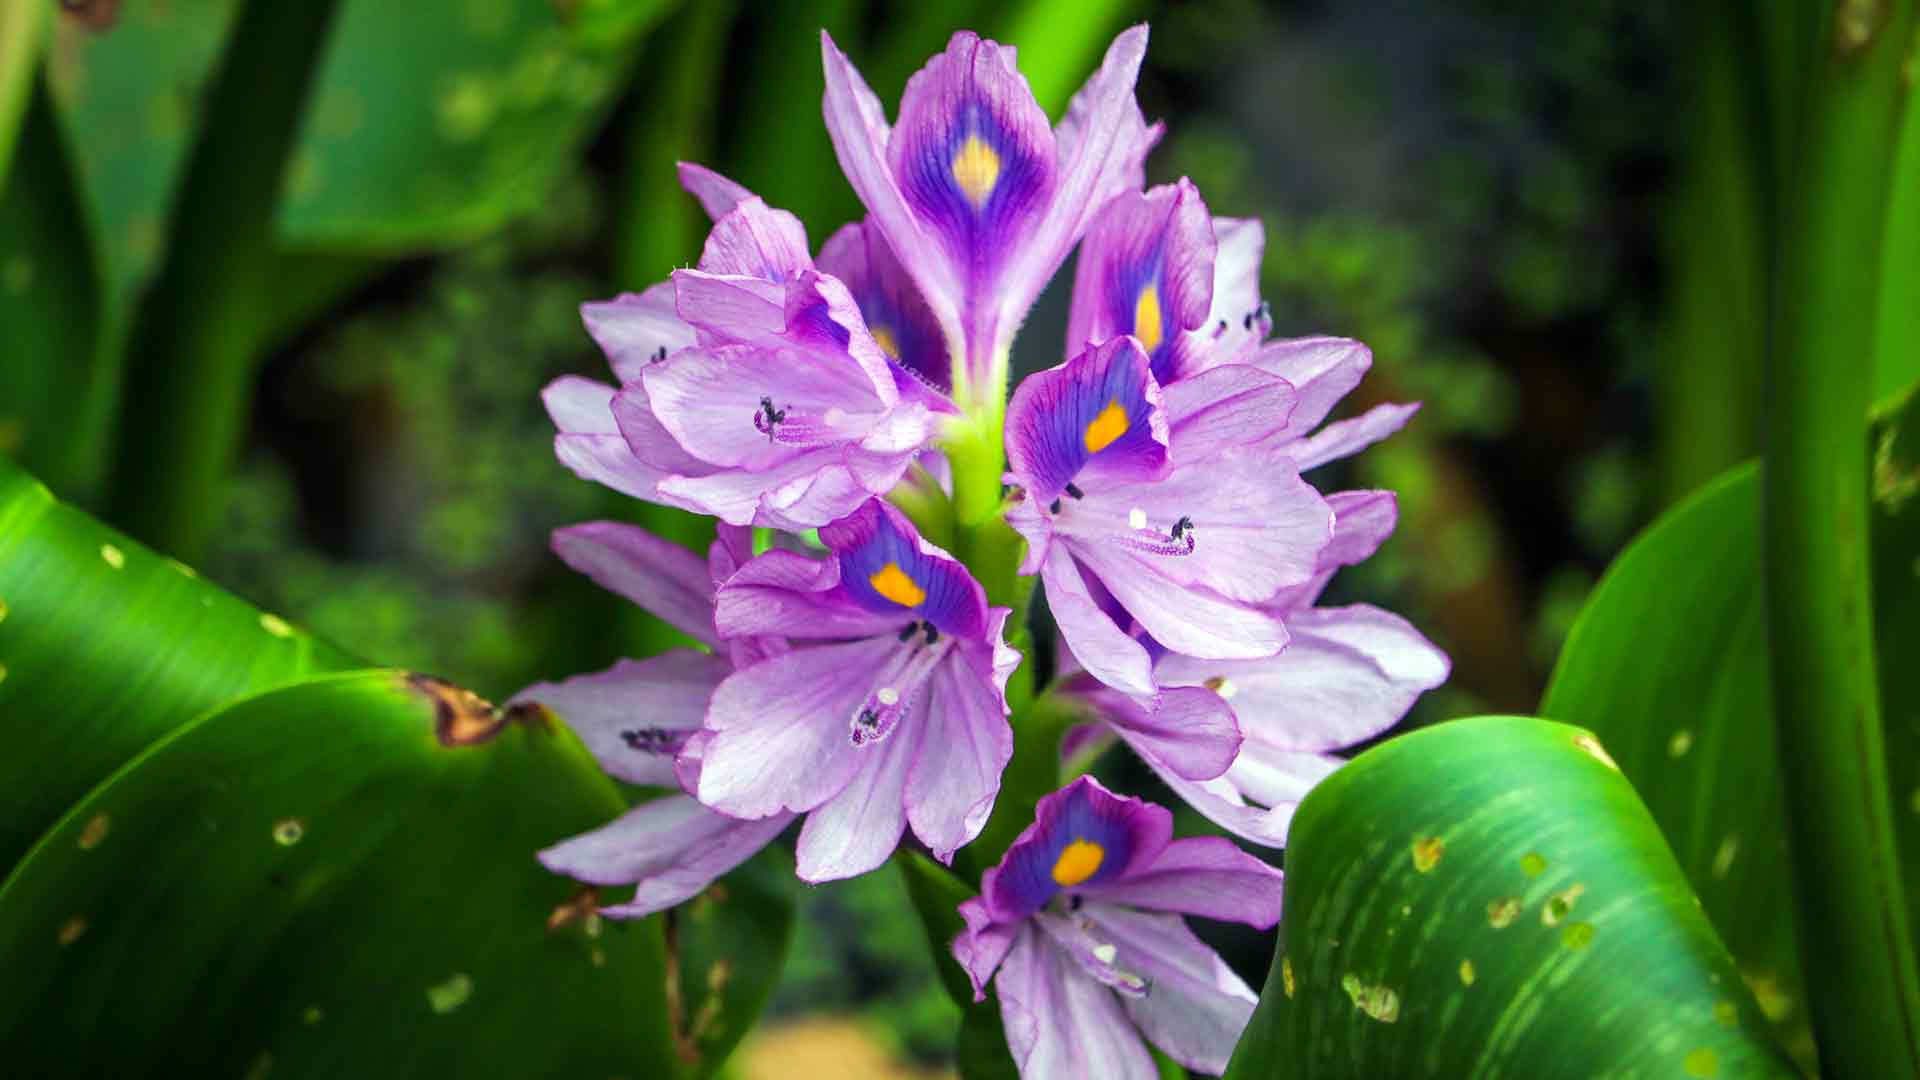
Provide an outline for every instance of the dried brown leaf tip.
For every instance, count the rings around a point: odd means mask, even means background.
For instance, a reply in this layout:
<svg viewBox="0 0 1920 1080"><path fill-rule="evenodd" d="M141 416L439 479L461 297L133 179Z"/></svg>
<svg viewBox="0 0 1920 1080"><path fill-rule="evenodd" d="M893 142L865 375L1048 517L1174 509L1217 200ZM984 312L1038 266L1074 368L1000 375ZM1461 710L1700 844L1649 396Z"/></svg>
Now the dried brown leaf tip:
<svg viewBox="0 0 1920 1080"><path fill-rule="evenodd" d="M432 701L435 711L435 733L441 744L450 747L461 747L481 744L491 740L510 724L519 723L543 729L551 729L551 714L542 706L525 702L500 709L470 691L433 676L414 674L407 677L408 685Z"/></svg>
<svg viewBox="0 0 1920 1080"><path fill-rule="evenodd" d="M61 6L64 11L94 31L104 31L110 29L117 21L121 0L61 0Z"/></svg>

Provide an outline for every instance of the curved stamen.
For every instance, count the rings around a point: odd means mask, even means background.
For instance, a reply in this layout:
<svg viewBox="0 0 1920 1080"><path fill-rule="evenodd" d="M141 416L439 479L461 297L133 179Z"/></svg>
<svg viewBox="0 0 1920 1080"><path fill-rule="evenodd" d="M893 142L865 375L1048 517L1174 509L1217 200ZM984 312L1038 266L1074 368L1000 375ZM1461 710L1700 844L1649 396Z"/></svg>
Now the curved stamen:
<svg viewBox="0 0 1920 1080"><path fill-rule="evenodd" d="M670 730L655 726L621 731L619 735L628 748L637 752L655 755L675 755L684 746L692 730Z"/></svg>
<svg viewBox="0 0 1920 1080"><path fill-rule="evenodd" d="M872 745L889 736L910 713L912 700L934 668L952 647L952 643L941 639L930 623L923 624L928 639L924 644L912 633L923 625L915 623L909 626L901 638L901 647L894 650L880 667L874 680L877 686L854 712L849 722L849 739L855 747Z"/></svg>
<svg viewBox="0 0 1920 1080"><path fill-rule="evenodd" d="M786 446L806 447L842 442L845 437L823 422L814 421L796 413L792 405L776 409L771 396L763 396L753 418L755 429L767 436L770 445L776 442Z"/></svg>

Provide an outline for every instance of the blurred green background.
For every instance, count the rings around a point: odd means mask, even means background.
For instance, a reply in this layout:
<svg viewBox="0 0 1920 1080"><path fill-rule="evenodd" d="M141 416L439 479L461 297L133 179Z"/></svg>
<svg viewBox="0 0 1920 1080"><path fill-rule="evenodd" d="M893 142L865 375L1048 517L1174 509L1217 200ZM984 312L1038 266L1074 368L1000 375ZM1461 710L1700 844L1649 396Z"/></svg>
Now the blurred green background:
<svg viewBox="0 0 1920 1080"><path fill-rule="evenodd" d="M45 83L21 82L19 151L0 204L0 445L73 501L361 656L441 675L497 700L524 686L663 647L664 629L566 571L545 549L551 528L595 517L640 519L698 545L699 523L645 511L559 467L537 392L557 374L606 372L576 313L579 302L642 287L697 259L706 220L675 183L674 160L706 162L805 219L815 245L859 212L821 125L817 30L830 28L891 108L910 73L959 26L1014 42L1041 102L1056 116L1115 31L1144 18L1154 30L1138 98L1169 132L1148 166L1152 182L1191 176L1218 215L1262 217L1269 237L1263 280L1279 333L1352 335L1373 346L1377 366L1347 409L1395 399L1427 403L1407 433L1318 479L1322 488L1383 485L1401 494L1401 531L1380 555L1336 582L1335 600L1367 599L1407 614L1455 658L1454 681L1422 702L1414 721L1533 708L1564 634L1609 557L1665 503L1753 451L1758 374L1757 251L1769 133L1732 59L1748 48L1708 4L1314 3L955 0L949 3L531 0L347 3L311 45L312 92L246 70L247 44L301 33L297 16L243 26L234 0L125 0L108 29L51 15ZM769 1021L836 1015L883 1040L877 1057L937 1069L950 1052L955 1013L934 982L921 931L891 870L807 895L806 920ZM1024 370L1060 360L1070 268L1037 306L1015 355ZM281 99L301 117L290 146L242 136ZM1271 946L1247 934L1235 959L1257 986ZM83 206L60 195L61 176L78 183ZM756 1076L752 1046L734 1068Z"/></svg>

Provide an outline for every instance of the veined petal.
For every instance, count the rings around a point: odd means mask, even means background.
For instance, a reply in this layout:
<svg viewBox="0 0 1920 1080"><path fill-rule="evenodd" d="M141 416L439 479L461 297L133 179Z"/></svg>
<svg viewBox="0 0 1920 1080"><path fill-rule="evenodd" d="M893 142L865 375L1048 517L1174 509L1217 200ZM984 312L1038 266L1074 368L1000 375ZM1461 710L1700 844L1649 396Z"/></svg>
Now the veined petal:
<svg viewBox="0 0 1920 1080"><path fill-rule="evenodd" d="M693 475L671 476L659 482L658 500L718 517L731 525L754 525L800 533L840 517L873 495L873 491L847 468L845 447L825 447L804 452L765 469L740 468ZM897 462L902 473L911 460L911 455L901 454ZM876 474L870 469L864 473L870 477Z"/></svg>
<svg viewBox="0 0 1920 1080"><path fill-rule="evenodd" d="M1246 362L1281 378L1293 385L1298 395L1298 403L1290 419L1290 430L1297 436L1309 433L1322 422L1345 395L1357 386L1371 366L1371 352L1364 344L1349 339L1326 337L1308 337L1269 342L1247 357Z"/></svg>
<svg viewBox="0 0 1920 1080"><path fill-rule="evenodd" d="M873 673L882 667L894 642L880 638L794 650L730 675L715 691L705 723L711 737L705 745L697 794L701 802L730 815L759 818L782 810L808 812L838 794L875 759L872 743L857 746L849 737L850 726L870 695Z"/></svg>
<svg viewBox="0 0 1920 1080"><path fill-rule="evenodd" d="M1381 404L1359 416L1326 425L1313 435L1292 444L1289 450L1300 470L1305 471L1326 463L1352 455L1398 431L1421 407L1417 404Z"/></svg>
<svg viewBox="0 0 1920 1080"><path fill-rule="evenodd" d="M852 295L875 343L896 366L903 393L918 387L938 391L930 397L944 403L952 388L951 354L939 322L906 269L902 267L876 225L870 222L845 225L826 242L817 261L818 268L843 282Z"/></svg>
<svg viewBox="0 0 1920 1080"><path fill-rule="evenodd" d="M1290 646L1276 657L1250 661L1201 661L1172 654L1161 659L1155 675L1167 685L1202 685L1214 688L1232 704L1249 739L1284 751L1327 752L1371 738L1389 729L1403 717L1422 693L1443 684L1449 673L1449 659L1402 618L1366 604L1342 608L1306 609L1287 614Z"/></svg>
<svg viewBox="0 0 1920 1080"><path fill-rule="evenodd" d="M1150 374L1148 357L1134 338L1122 337L1089 348L1063 365L1030 375L1019 384L1009 404L1006 421L1006 448L1010 469L1038 506L1062 497L1086 469L1105 479L1153 482L1166 474L1169 434L1160 389Z"/></svg>
<svg viewBox="0 0 1920 1080"><path fill-rule="evenodd" d="M1174 459L1184 464L1197 463L1229 449L1260 450L1282 445L1293 437L1289 421L1298 398L1292 386L1283 379L1246 364L1216 367L1167 385L1163 390L1170 427L1170 451Z"/></svg>
<svg viewBox="0 0 1920 1080"><path fill-rule="evenodd" d="M1230 779L1224 777L1206 781L1185 780L1157 760L1142 753L1142 758L1163 782L1191 807L1224 829L1253 843L1276 848L1285 848L1291 819L1297 800L1270 808L1250 804Z"/></svg>
<svg viewBox="0 0 1920 1080"><path fill-rule="evenodd" d="M1000 785L1001 775L1012 756L1013 738L1004 697L1004 674L997 685L983 679L955 656L939 666L929 678L929 707L918 720L921 730L905 788L906 813L915 833L941 862L950 862L955 851L975 838L988 819ZM995 609L1001 613L996 621L1004 621L1006 609Z"/></svg>
<svg viewBox="0 0 1920 1080"><path fill-rule="evenodd" d="M975 1002L985 1001L985 988L1024 927L1025 922L1001 923L995 921L983 897L975 896L963 902L958 908L967 928L953 939L950 949L956 960L967 973L972 984Z"/></svg>
<svg viewBox="0 0 1920 1080"><path fill-rule="evenodd" d="M1305 582L1285 588L1262 605L1269 610L1282 614L1307 608L1314 604L1339 568L1359 563L1372 556L1391 534L1397 522L1397 499L1391 491L1360 490L1329 493L1325 498L1334 515L1333 538L1320 553L1316 574Z"/></svg>
<svg viewBox="0 0 1920 1080"><path fill-rule="evenodd" d="M1049 608L1073 659L1103 683L1125 693L1151 697L1156 691L1152 661L1144 645L1127 633L1095 599L1072 556L1062 547L1049 554L1041 572Z"/></svg>
<svg viewBox="0 0 1920 1080"><path fill-rule="evenodd" d="M989 618L984 591L964 566L945 551L921 538L910 520L890 503L872 499L846 517L820 529L820 540L838 557L842 585L854 600L871 612L928 622L941 633L969 641L985 641Z"/></svg>
<svg viewBox="0 0 1920 1080"><path fill-rule="evenodd" d="M973 352L1002 343L998 333L1011 334L1012 326L998 327L996 320L1007 309L996 287L1000 269L1033 243L1033 232L1047 214L1058 182L1056 144L1048 121L1014 63L1013 51L964 30L907 82L896 125L886 146L892 178L925 236L933 239L964 289L959 306ZM895 243L897 254L909 248Z"/></svg>
<svg viewBox="0 0 1920 1080"><path fill-rule="evenodd" d="M1023 1080L1156 1080L1159 1075L1146 1046L1109 988L1081 973L1066 952L1050 942L1033 925L1023 925L1003 960L995 981L1009 1046Z"/></svg>
<svg viewBox="0 0 1920 1080"><path fill-rule="evenodd" d="M704 561L692 551L637 526L603 520L555 530L550 541L554 552L568 565L608 589L626 598L692 637L710 645L720 644L714 625L714 590Z"/></svg>
<svg viewBox="0 0 1920 1080"><path fill-rule="evenodd" d="M740 346L685 350L648 370L643 381L655 418L688 453L713 468L738 467L762 471L811 450L859 442L880 422L886 406L875 394L867 373L855 364L812 361L789 349L772 350Z"/></svg>
<svg viewBox="0 0 1920 1080"><path fill-rule="evenodd" d="M1089 903L1085 912L1099 933L1113 940L1119 964L1144 976L1152 989L1144 995L1120 997L1122 1006L1149 1041L1186 1068L1213 1075L1222 1074L1259 998L1211 948L1196 938L1179 916L1140 913L1113 906Z"/></svg>
<svg viewBox="0 0 1920 1080"><path fill-rule="evenodd" d="M1150 865L1087 893L1089 903L1097 899L1101 905L1115 904L1242 923L1261 929L1271 928L1282 917L1282 872L1242 850L1224 837L1190 837L1173 840Z"/></svg>
<svg viewBox="0 0 1920 1080"><path fill-rule="evenodd" d="M542 399L556 428L555 451L561 463L582 478L637 498L656 500L656 485L668 474L659 467L638 457L616 420L614 405L616 391L608 385L577 376L562 376L543 389ZM647 415L642 422L650 425L641 435L673 445L670 437Z"/></svg>
<svg viewBox="0 0 1920 1080"><path fill-rule="evenodd" d="M574 730L605 772L629 783L653 786L677 786L672 762L687 738L702 725L713 691L728 674L731 666L722 658L686 649L674 649L643 661L622 660L606 671L573 677L557 683L536 683L514 696L511 703L536 703L552 709Z"/></svg>
<svg viewBox="0 0 1920 1080"><path fill-rule="evenodd" d="M1186 778L1202 781L1225 774L1241 747L1242 735L1234 711L1216 692L1201 686L1164 687L1157 695L1159 703L1110 689L1088 678L1070 691L1098 708L1124 740L1159 759Z"/></svg>
<svg viewBox="0 0 1920 1080"><path fill-rule="evenodd" d="M1175 459L1172 471L1159 480L1109 479L1084 484L1085 498L1064 502L1052 528L1144 624L1147 620L1122 594L1123 585L1145 588L1143 583L1117 583L1111 570L1120 562L1136 564L1151 575L1184 586L1202 586L1226 598L1251 603L1267 599L1283 588L1311 579L1332 536L1333 513L1318 493L1300 478L1287 452L1238 448L1218 452L1197 463Z"/></svg>
<svg viewBox="0 0 1920 1080"><path fill-rule="evenodd" d="M1153 567L1106 545L1075 545L1083 564L1114 596L1124 609L1160 644L1185 654L1218 659L1250 659L1274 654L1287 645L1287 632L1280 618L1241 602L1220 596L1205 586L1181 583L1155 572Z"/></svg>
<svg viewBox="0 0 1920 1080"><path fill-rule="evenodd" d="M677 169L682 187L696 198L710 218L717 222L731 212L742 202L753 197L753 193L738 183L710 169L694 163L678 162Z"/></svg>
<svg viewBox="0 0 1920 1080"><path fill-rule="evenodd" d="M1127 334L1139 340L1151 359L1154 378L1164 385L1186 365L1176 357L1190 349L1189 332L1203 329L1211 304L1216 246L1211 220L1196 188L1184 178L1176 184L1159 186L1145 193L1125 192L1108 202L1089 229L1080 247L1067 339L1068 353L1075 353L1088 344Z"/></svg>
<svg viewBox="0 0 1920 1080"><path fill-rule="evenodd" d="M914 741L901 732L881 741L868 752L872 759L841 791L808 814L796 847L797 873L801 879L814 884L856 876L877 868L893 853L907 822L904 796L908 768L914 756ZM914 710L924 716L925 708Z"/></svg>
<svg viewBox="0 0 1920 1080"><path fill-rule="evenodd" d="M889 162L888 149L891 136L882 105L847 58L823 30L822 49L825 78L824 112L826 124L844 174L871 214L871 226L879 229L901 264L909 270L949 342L949 352L964 340L961 322L962 284L961 269L948 259L929 228L923 227L896 181Z"/></svg>
<svg viewBox="0 0 1920 1080"><path fill-rule="evenodd" d="M1320 781L1345 763L1332 755L1281 750L1255 740L1248 740L1225 778L1249 799L1265 805L1275 812L1285 807L1289 814Z"/></svg>
<svg viewBox="0 0 1920 1080"><path fill-rule="evenodd" d="M672 282L660 282L637 294L624 292L612 300L582 304L580 310L585 327L608 358L618 379L623 384L637 379L649 364L662 360L671 353L695 343L694 329L680 318L676 309Z"/></svg>
<svg viewBox="0 0 1920 1080"><path fill-rule="evenodd" d="M874 612L856 601L841 587L841 568L837 559L821 559L776 548L755 557L738 569L717 591L715 622L722 637L773 635L801 640L839 640L896 634L904 624L902 616Z"/></svg>
<svg viewBox="0 0 1920 1080"><path fill-rule="evenodd" d="M1060 891L1088 888L1123 877L1137 867L1150 865L1171 839L1172 817L1164 808L1135 799L1115 795L1089 776L1081 776L1066 787L1039 800L1035 823L1022 832L997 866L984 874L981 891L997 920L1010 921L1024 918L1041 909Z"/></svg>
<svg viewBox="0 0 1920 1080"><path fill-rule="evenodd" d="M686 795L674 795L643 802L609 824L539 852L538 857L548 870L600 886L639 884L631 901L599 908L602 914L615 918L639 918L688 901L770 843L794 819L792 814L779 814L756 820L738 820L716 813Z"/></svg>
<svg viewBox="0 0 1920 1080"><path fill-rule="evenodd" d="M758 196L747 196L717 220L704 245L698 269L710 274L751 276L770 281L785 281L812 267L805 230L799 219L787 211L770 208Z"/></svg>
<svg viewBox="0 0 1920 1080"><path fill-rule="evenodd" d="M1194 345L1182 359L1184 366L1171 374L1183 378L1216 365L1245 362L1271 329L1271 318L1259 290L1260 265L1264 248L1264 228L1258 219L1215 218L1212 225L1217 250L1214 261L1212 303Z"/></svg>
<svg viewBox="0 0 1920 1080"><path fill-rule="evenodd" d="M1086 231L1098 211L1117 194L1138 187L1141 161L1157 136L1157 130L1143 127L1134 89L1147 44L1148 28L1142 23L1123 32L1111 43L1101 66L1075 98L1069 142L1062 150L1054 193L1043 217L1021 241L1014 257L1005 268L997 292L1000 313L995 321L1001 332L1010 335L1061 263ZM1083 343L1069 341L1069 351Z"/></svg>

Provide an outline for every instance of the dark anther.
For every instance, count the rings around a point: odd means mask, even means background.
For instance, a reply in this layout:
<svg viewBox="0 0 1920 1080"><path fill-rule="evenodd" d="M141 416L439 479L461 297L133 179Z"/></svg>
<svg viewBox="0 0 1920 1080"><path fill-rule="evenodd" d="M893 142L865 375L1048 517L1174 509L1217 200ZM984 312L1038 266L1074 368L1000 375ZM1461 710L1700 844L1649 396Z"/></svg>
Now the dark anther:
<svg viewBox="0 0 1920 1080"><path fill-rule="evenodd" d="M871 738L879 722L879 717L873 710L864 708L856 721L856 726L851 733L851 740L855 746L862 745Z"/></svg>
<svg viewBox="0 0 1920 1080"><path fill-rule="evenodd" d="M898 640L904 643L910 639L916 632L919 628L919 624L915 622L906 625L898 635Z"/></svg>
<svg viewBox="0 0 1920 1080"><path fill-rule="evenodd" d="M1228 323L1226 319L1221 319L1216 332L1216 336L1221 333L1224 333L1228 328Z"/></svg>
<svg viewBox="0 0 1920 1080"><path fill-rule="evenodd" d="M930 646L936 643L939 636L939 632L929 619L924 625L924 629L926 637L926 644Z"/></svg>
<svg viewBox="0 0 1920 1080"><path fill-rule="evenodd" d="M1084 498L1084 492L1071 482L1065 485L1064 490L1066 494L1078 500Z"/></svg>
<svg viewBox="0 0 1920 1080"><path fill-rule="evenodd" d="M760 401L760 410L754 417L755 428L766 434L770 444L774 441L776 426L786 419L785 409L776 410L770 397L763 396Z"/></svg>
<svg viewBox="0 0 1920 1080"><path fill-rule="evenodd" d="M628 748L637 752L653 754L674 753L679 749L679 733L671 732L659 727L651 727L620 731L619 736Z"/></svg>
<svg viewBox="0 0 1920 1080"><path fill-rule="evenodd" d="M1251 330L1255 314L1254 312L1249 312L1244 316L1243 323L1243 329Z"/></svg>
<svg viewBox="0 0 1920 1080"><path fill-rule="evenodd" d="M1194 525L1189 516L1183 515L1173 524L1170 532L1171 538L1178 540L1193 529Z"/></svg>
<svg viewBox="0 0 1920 1080"><path fill-rule="evenodd" d="M1077 895L1071 895L1068 899L1068 906L1070 911L1079 911L1083 902L1083 897Z"/></svg>
<svg viewBox="0 0 1920 1080"><path fill-rule="evenodd" d="M1062 511L1062 501L1057 498L1049 504L1049 511L1057 516Z"/></svg>
<svg viewBox="0 0 1920 1080"><path fill-rule="evenodd" d="M652 362L657 364L665 360L668 354L668 349L666 345L661 345L652 357Z"/></svg>

